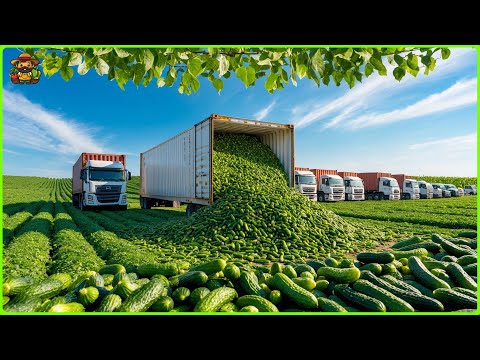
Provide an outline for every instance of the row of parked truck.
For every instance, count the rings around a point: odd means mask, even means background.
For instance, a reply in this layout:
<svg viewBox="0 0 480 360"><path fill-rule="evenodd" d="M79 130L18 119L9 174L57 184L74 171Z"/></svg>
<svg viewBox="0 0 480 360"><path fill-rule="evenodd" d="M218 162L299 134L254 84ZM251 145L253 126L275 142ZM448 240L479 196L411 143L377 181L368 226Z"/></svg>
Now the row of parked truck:
<svg viewBox="0 0 480 360"><path fill-rule="evenodd" d="M162 205L171 206L187 204L187 214L191 214L200 207L208 205L215 201L215 190L213 184L213 146L216 133L239 133L257 137L263 143L269 146L279 159L288 178L289 185L314 201L331 201L376 199L425 198L445 196L455 191L453 185L431 184L414 180L404 175L392 175L388 173L365 173L339 172L333 170L294 168L294 126L290 124L273 123L212 114L207 118L175 136L145 151L140 154L140 206L144 209ZM82 153L73 167L72 180L72 204L78 208L113 206L122 209L127 209L127 196L126 181L131 178L131 174L126 168L126 155L116 154Z"/></svg>
<svg viewBox="0 0 480 360"><path fill-rule="evenodd" d="M378 172L366 172L362 173L350 172L340 172L336 170L322 169L312 169L300 167L295 167L295 189L314 201L372 200L408 200L425 199L469 195L476 195L476 185L466 185L465 189L459 188L452 184L431 183L416 180L411 176L403 174L394 174Z"/></svg>

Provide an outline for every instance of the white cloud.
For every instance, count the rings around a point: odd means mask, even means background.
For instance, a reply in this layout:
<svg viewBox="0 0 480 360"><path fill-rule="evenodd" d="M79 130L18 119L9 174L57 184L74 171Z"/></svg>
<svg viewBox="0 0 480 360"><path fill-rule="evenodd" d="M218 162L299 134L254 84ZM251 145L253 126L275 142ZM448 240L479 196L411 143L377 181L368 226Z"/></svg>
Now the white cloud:
<svg viewBox="0 0 480 360"><path fill-rule="evenodd" d="M440 112L443 112L477 103L477 79L471 79L459 81L445 90L441 92L433 94L417 102L402 109L398 109L383 113L373 113L360 116L348 122L345 126L351 128L359 128L390 123L405 120L411 119Z"/></svg>
<svg viewBox="0 0 480 360"><path fill-rule="evenodd" d="M40 105L33 103L23 95L3 89L3 141L18 146L44 151L65 154L77 154L83 152L104 152L103 146L89 134L90 129L86 128L79 123L65 118L62 115L49 110L45 109Z"/></svg>
<svg viewBox="0 0 480 360"><path fill-rule="evenodd" d="M436 147L440 147L449 151L476 151L477 133L472 134L441 139L420 143L409 145L408 149L415 150Z"/></svg>
<svg viewBox="0 0 480 360"><path fill-rule="evenodd" d="M16 151L4 148L1 150L5 153L6 153L14 155L22 155L21 153Z"/></svg>
<svg viewBox="0 0 480 360"><path fill-rule="evenodd" d="M476 52L474 49L462 48L460 49L451 49L451 57L447 60L438 60L435 70L427 76L420 74L415 78L408 74L399 82L393 78L392 74L394 66L385 63L389 75L383 76L375 74L363 80L363 83L357 83L352 90L348 90L342 95L333 100L317 102L315 105L311 105L311 99L309 99L309 104L297 105L292 108L293 121L297 129L303 127L307 126L319 121L329 120L322 128L329 128L342 126L348 120L363 114L370 109L374 108L387 98L416 84L420 81L425 82L435 81L452 73L457 71L473 60L476 62ZM307 112L301 110L306 108L309 109Z"/></svg>
<svg viewBox="0 0 480 360"><path fill-rule="evenodd" d="M254 119L258 120L262 120L266 118L268 115L273 109L276 104L276 100L274 100L274 101L264 108L254 114Z"/></svg>

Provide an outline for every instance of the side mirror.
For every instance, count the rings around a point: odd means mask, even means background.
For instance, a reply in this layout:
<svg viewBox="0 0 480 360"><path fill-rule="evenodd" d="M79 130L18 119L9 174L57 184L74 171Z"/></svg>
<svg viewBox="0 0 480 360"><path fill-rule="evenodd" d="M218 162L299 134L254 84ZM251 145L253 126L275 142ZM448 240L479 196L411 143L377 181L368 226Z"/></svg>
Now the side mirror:
<svg viewBox="0 0 480 360"><path fill-rule="evenodd" d="M85 176L85 170L81 170L80 175L80 179L83 180L84 180Z"/></svg>
<svg viewBox="0 0 480 360"><path fill-rule="evenodd" d="M127 180L131 180L131 172L129 171L127 171Z"/></svg>

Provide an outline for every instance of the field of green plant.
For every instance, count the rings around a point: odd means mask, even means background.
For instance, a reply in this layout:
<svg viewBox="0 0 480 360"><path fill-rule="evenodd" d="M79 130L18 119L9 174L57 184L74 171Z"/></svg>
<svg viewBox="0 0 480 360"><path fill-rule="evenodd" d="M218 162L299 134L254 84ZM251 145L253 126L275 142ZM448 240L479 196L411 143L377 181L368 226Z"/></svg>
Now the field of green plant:
<svg viewBox="0 0 480 360"><path fill-rule="evenodd" d="M431 183L454 184L455 186L463 188L466 185L476 185L477 183L477 178L475 177L458 177L436 176L413 176L414 180L425 181Z"/></svg>

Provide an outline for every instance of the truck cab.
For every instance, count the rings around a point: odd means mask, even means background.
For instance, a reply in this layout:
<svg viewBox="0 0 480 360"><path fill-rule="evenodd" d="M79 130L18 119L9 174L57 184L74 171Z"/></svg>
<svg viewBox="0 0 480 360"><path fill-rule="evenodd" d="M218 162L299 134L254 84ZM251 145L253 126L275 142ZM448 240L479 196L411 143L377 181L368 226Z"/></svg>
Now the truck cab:
<svg viewBox="0 0 480 360"><path fill-rule="evenodd" d="M420 191L419 186L417 181L413 179L405 179L403 182L403 187L401 195L402 200L408 200L412 199L413 200L420 199Z"/></svg>
<svg viewBox="0 0 480 360"><path fill-rule="evenodd" d="M317 189L316 178L314 174L310 171L305 171L295 170L295 189L299 192L307 197L313 201L317 201Z"/></svg>
<svg viewBox="0 0 480 360"><path fill-rule="evenodd" d="M465 195L476 195L477 193L477 189L475 185L467 185L464 187L464 191Z"/></svg>
<svg viewBox="0 0 480 360"><path fill-rule="evenodd" d="M345 200L365 200L364 187L364 185L362 179L356 176L344 176L343 178L345 189Z"/></svg>
<svg viewBox="0 0 480 360"><path fill-rule="evenodd" d="M449 191L450 191L452 197L459 197L464 195L464 192L462 188L457 188L455 185L451 184L445 184L445 188Z"/></svg>
<svg viewBox="0 0 480 360"><path fill-rule="evenodd" d="M345 200L345 188L343 179L338 175L321 175L319 179L318 201L341 201Z"/></svg>
<svg viewBox="0 0 480 360"><path fill-rule="evenodd" d="M434 190L432 184L429 183L425 181L417 181L419 187L420 193L420 198L423 199L432 199L434 196Z"/></svg>
<svg viewBox="0 0 480 360"><path fill-rule="evenodd" d="M446 189L444 184L438 183L432 183L432 185L434 189L434 197L444 197L442 198L449 197L447 198L451 197L451 192Z"/></svg>
<svg viewBox="0 0 480 360"><path fill-rule="evenodd" d="M123 163L118 161L88 160L80 170L77 179L74 168L74 174L72 192L72 201L73 205L79 207L82 211L89 207L114 206L120 209L126 210L127 206L126 181L131 179L131 173L125 169Z"/></svg>
<svg viewBox="0 0 480 360"><path fill-rule="evenodd" d="M367 194L367 200L400 200L400 188L396 179L389 177L383 177L383 176L379 178L378 185L378 191L373 193Z"/></svg>

